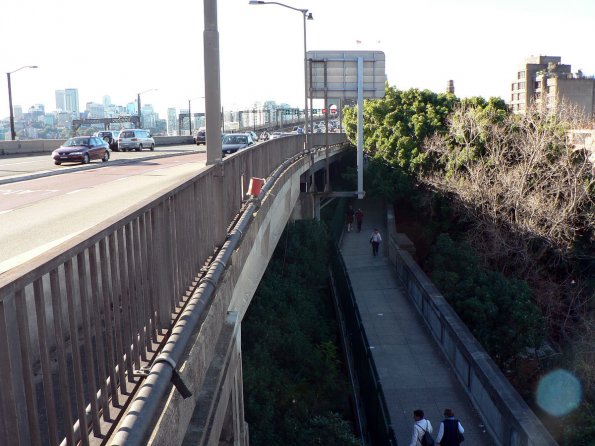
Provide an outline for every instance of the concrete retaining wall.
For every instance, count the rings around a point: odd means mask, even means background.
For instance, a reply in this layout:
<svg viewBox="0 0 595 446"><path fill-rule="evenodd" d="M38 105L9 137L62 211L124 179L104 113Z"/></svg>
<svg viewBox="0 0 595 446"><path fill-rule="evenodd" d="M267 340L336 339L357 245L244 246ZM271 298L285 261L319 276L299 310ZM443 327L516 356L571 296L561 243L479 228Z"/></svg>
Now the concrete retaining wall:
<svg viewBox="0 0 595 446"><path fill-rule="evenodd" d="M33 140L0 141L0 155L21 155L50 153L61 145L66 140L62 139L37 139ZM192 137L187 135L188 136L154 136L156 146L163 146L189 144L193 144L194 142Z"/></svg>
<svg viewBox="0 0 595 446"><path fill-rule="evenodd" d="M399 277L435 339L440 346L475 407L478 411L497 444L504 446L556 446L556 442L547 430L508 381L488 354L478 342L438 290L407 251L400 247L397 240L393 212L389 208L387 215L389 243L388 250L389 259L394 266Z"/></svg>

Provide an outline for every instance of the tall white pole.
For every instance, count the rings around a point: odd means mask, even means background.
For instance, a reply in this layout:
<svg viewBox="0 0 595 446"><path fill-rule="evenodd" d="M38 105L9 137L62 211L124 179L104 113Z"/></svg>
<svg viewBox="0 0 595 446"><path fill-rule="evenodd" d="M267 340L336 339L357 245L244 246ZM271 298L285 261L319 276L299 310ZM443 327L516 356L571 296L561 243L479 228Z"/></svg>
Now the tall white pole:
<svg viewBox="0 0 595 446"><path fill-rule="evenodd" d="M304 144L304 149L307 150L309 149L309 140L310 138L308 134L308 93L307 70L307 49L306 28L306 24L307 12L303 12L303 18L304 56L304 100L305 98L304 107L304 133L305 137Z"/></svg>
<svg viewBox="0 0 595 446"><path fill-rule="evenodd" d="M207 151L207 165L214 164L221 160L222 156L221 137L221 112L220 79L219 38L217 23L217 0L204 0L204 30L203 34L204 48L205 90L206 139Z"/></svg>
<svg viewBox="0 0 595 446"><path fill-rule="evenodd" d="M363 109L363 57L359 56L358 59L358 79L357 84L358 88L357 95L357 158L358 184L357 194L359 199L363 199L365 194L363 187Z"/></svg>

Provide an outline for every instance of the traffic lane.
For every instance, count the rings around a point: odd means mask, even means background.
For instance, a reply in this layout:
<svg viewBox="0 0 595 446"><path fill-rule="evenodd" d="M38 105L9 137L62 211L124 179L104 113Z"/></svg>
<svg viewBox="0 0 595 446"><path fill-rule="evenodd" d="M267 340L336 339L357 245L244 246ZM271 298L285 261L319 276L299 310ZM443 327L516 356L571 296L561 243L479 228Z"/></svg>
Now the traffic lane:
<svg viewBox="0 0 595 446"><path fill-rule="evenodd" d="M196 154L178 157L187 158L186 162L155 166L142 173L134 170L140 166L129 166L130 170L119 175L109 175L104 168L87 172L104 178L105 182L83 188L74 189L71 193L58 194L0 214L0 225L3 229L0 233L0 274L40 254L111 217L127 210L157 193L165 192L181 182L191 179L206 167L206 154ZM73 175L77 180L79 175Z"/></svg>
<svg viewBox="0 0 595 446"><path fill-rule="evenodd" d="M106 168L66 173L62 175L45 177L0 186L0 214L9 212L37 202L61 195L81 193L90 188L115 181L121 181L132 176L151 174L167 168L187 163L204 163L206 159L206 153L193 153L175 157L161 158L153 160L134 161L124 164L111 165L107 164Z"/></svg>
<svg viewBox="0 0 595 446"><path fill-rule="evenodd" d="M0 156L0 177L8 177L31 174L48 171L52 172L57 171L67 171L82 165L79 163L65 163L56 167L50 153L41 155L8 155ZM205 148L200 148L193 144L185 144L187 145L165 146L163 147L157 146L154 151L145 150L140 152L118 152L112 151L110 155L111 161L122 160L131 160L142 158L160 156L172 154L200 152L204 152ZM90 163L95 165L108 164L98 160Z"/></svg>

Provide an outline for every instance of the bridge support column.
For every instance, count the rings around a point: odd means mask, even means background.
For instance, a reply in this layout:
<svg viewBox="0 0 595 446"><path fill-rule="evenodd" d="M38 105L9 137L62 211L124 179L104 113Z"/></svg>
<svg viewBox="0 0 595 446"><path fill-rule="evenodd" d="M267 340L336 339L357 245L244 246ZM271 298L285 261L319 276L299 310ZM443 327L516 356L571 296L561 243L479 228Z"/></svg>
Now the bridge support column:
<svg viewBox="0 0 595 446"><path fill-rule="evenodd" d="M300 193L299 197L292 211L290 219L292 221L306 219L320 219L320 197L318 194L310 193Z"/></svg>

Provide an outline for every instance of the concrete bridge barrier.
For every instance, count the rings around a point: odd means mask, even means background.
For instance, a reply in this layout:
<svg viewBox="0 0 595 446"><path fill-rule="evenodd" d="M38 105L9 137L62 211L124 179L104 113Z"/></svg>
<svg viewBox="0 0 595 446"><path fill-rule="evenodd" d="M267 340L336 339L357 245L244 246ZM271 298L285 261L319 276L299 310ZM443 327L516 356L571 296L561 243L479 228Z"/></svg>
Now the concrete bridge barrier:
<svg viewBox="0 0 595 446"><path fill-rule="evenodd" d="M26 155L50 153L67 140L63 139L35 139L33 140L0 141L0 155ZM156 146L163 146L189 144L194 144L192 136L154 136Z"/></svg>

